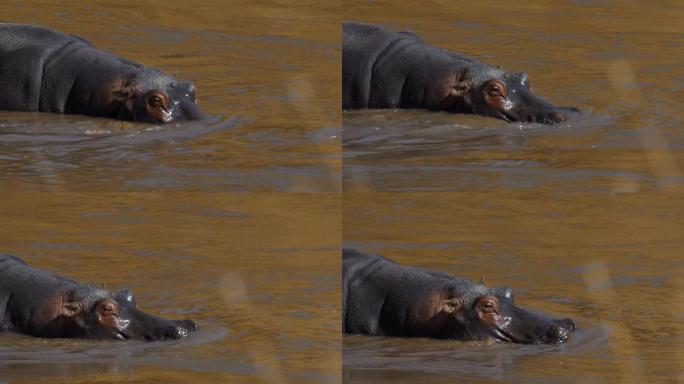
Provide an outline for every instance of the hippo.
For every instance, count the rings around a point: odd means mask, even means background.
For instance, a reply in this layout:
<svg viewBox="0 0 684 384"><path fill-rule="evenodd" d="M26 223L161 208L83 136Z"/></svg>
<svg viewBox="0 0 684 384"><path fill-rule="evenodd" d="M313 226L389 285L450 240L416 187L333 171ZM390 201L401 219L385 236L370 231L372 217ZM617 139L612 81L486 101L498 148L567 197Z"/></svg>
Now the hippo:
<svg viewBox="0 0 684 384"><path fill-rule="evenodd" d="M403 266L381 256L345 248L343 252L343 331L348 334L361 334L377 336L425 337L468 341L485 340L525 344L555 344L567 341L570 333L576 330L576 324L570 319L554 319L516 306L511 287L504 286L492 288L450 275L414 267Z"/></svg>
<svg viewBox="0 0 684 384"><path fill-rule="evenodd" d="M2 254L0 258L0 332L11 331L37 337L134 340L154 341L182 339L197 328L197 324L191 320L167 320L144 312L138 309L133 295L127 288L113 294L100 287L83 284L47 271L31 267L24 261L16 257Z"/></svg>
<svg viewBox="0 0 684 384"><path fill-rule="evenodd" d="M342 59L343 109L378 108L421 108L429 110L476 114L497 118L510 122L533 122L552 124L566 120L569 114L580 111L573 107L557 107L534 95L531 91L527 74L522 72L507 72L480 62L461 53L449 51L428 45L418 36L409 32L393 32L377 25L349 22L345 22L342 27L343 43Z"/></svg>
<svg viewBox="0 0 684 384"><path fill-rule="evenodd" d="M96 48L85 39L40 26L6 23L0 23L0 110L35 111L86 115L157 124L163 124L178 120L199 120L202 114L197 104L195 87L191 81L178 81L173 77L160 71Z"/></svg>

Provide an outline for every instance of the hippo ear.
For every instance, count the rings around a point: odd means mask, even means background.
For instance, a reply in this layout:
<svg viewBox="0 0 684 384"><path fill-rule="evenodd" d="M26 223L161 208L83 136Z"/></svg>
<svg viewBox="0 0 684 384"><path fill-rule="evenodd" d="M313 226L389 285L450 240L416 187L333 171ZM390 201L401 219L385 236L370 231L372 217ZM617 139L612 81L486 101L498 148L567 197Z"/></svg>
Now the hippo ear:
<svg viewBox="0 0 684 384"><path fill-rule="evenodd" d="M471 80L463 80L453 85L449 92L452 96L458 97L462 97L466 94L473 88L474 84L475 83Z"/></svg>
<svg viewBox="0 0 684 384"><path fill-rule="evenodd" d="M499 286L491 289L491 293L496 296L504 297L512 302L514 302L514 297L513 293L512 288L511 288L507 286Z"/></svg>
<svg viewBox="0 0 684 384"><path fill-rule="evenodd" d="M62 294L60 299L61 303L60 314L69 317L73 317L79 314L85 310L85 302L83 294L77 289L73 290L68 290Z"/></svg>
<svg viewBox="0 0 684 384"><path fill-rule="evenodd" d="M128 100L132 97L132 90L129 88L119 88L121 89L114 90L112 94L115 101L124 102Z"/></svg>
<svg viewBox="0 0 684 384"><path fill-rule="evenodd" d="M514 82L518 83L524 87L529 89L529 84L528 77L527 73L523 72L513 72L515 73L510 73L506 76Z"/></svg>
<svg viewBox="0 0 684 384"><path fill-rule="evenodd" d="M139 91L134 76L130 75L125 76L125 77L111 83L112 89L112 95L113 99L120 102L124 102L134 98Z"/></svg>
<svg viewBox="0 0 684 384"><path fill-rule="evenodd" d="M136 302L135 298L133 294L129 289L126 288L121 290L114 295L114 299L118 301L124 301L136 306Z"/></svg>
<svg viewBox="0 0 684 384"><path fill-rule="evenodd" d="M83 302L76 300L69 300L64 302L63 306L61 311L62 315L69 317L73 317L83 311Z"/></svg>
<svg viewBox="0 0 684 384"><path fill-rule="evenodd" d="M461 297L453 297L444 301L444 305L443 308L445 312L450 313L455 313L459 311L463 305L463 298Z"/></svg>

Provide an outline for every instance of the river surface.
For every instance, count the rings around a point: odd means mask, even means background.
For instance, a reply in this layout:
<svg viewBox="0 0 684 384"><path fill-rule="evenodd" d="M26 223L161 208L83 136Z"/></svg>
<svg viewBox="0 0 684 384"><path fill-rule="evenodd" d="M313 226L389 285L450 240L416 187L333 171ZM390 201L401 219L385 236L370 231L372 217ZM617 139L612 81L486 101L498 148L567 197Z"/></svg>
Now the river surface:
<svg viewBox="0 0 684 384"><path fill-rule="evenodd" d="M0 112L0 252L18 255L31 264L77 280L114 289L130 287L142 309L171 318L192 318L201 328L182 341L157 343L46 340L8 333L0 334L0 383L187 382L340 382L339 244L341 234L339 68L339 5L314 1L299 5L283 1L261 3L129 1L3 2L0 7L2 21L43 24L88 39L98 47L195 82L201 108L211 116L205 121L157 126L104 119L36 113Z"/></svg>
<svg viewBox="0 0 684 384"><path fill-rule="evenodd" d="M528 346L431 340L350 336L343 337L343 379L349 383L414 382L605 383L684 382L684 352L684 192L684 114L681 110L684 70L684 8L680 2L538 1L521 3L429 1L417 4L377 2L343 5L343 19L378 23L395 30L411 30L433 45L462 52L512 71L527 71L533 91L558 105L577 106L583 114L555 126L509 123L483 117L410 110L345 111L343 117L343 244L382 254L401 263L435 269L495 285L512 285L520 305L576 320L581 328L566 345Z"/></svg>

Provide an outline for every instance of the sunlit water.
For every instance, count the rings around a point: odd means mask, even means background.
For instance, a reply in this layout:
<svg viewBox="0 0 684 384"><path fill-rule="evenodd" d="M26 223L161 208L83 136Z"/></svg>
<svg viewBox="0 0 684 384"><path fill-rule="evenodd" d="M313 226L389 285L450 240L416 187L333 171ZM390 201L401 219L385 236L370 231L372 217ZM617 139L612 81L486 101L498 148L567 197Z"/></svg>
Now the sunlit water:
<svg viewBox="0 0 684 384"><path fill-rule="evenodd" d="M167 382L338 382L340 377L339 250L340 233L339 20L337 5L313 2L301 6L283 2L233 4L219 1L197 3L141 2L3 2L0 11L2 21L38 23L84 37L104 49L195 82L200 106L209 115L207 120L158 126L82 116L0 111L0 252L18 255L33 265L86 283L133 289L141 309L170 318L192 318L201 328L179 342L152 343L41 339L8 333L0 334L0 382L20 383Z"/></svg>
<svg viewBox="0 0 684 384"><path fill-rule="evenodd" d="M683 186L684 144L681 83L684 78L684 8L678 3L664 1L645 4L603 1L535 2L523 4L433 1L419 5L351 4L344 7L344 19L379 23L396 30L412 30L434 45L464 52L484 61L514 71L527 70L534 92L559 105L577 106L583 114L556 126L509 123L488 118L413 110L372 110L343 112L343 237L345 245L380 253L405 264L426 267L477 280L483 276L488 285L511 285L520 305L577 320L581 328L566 345L552 346L483 345L433 340L348 336L343 339L344 378L350 382L508 382L512 383L673 382L682 381L684 297L682 250L684 246Z"/></svg>

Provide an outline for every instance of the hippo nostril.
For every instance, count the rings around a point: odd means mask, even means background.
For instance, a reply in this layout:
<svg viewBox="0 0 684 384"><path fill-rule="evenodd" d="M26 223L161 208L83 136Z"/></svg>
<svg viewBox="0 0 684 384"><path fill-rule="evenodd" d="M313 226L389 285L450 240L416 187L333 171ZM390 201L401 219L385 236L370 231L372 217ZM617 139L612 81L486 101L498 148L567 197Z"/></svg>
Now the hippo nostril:
<svg viewBox="0 0 684 384"><path fill-rule="evenodd" d="M170 338L176 339L180 339L185 337L188 335L188 331L184 328L180 327L170 327L167 331L166 336Z"/></svg>
<svg viewBox="0 0 684 384"><path fill-rule="evenodd" d="M547 336L551 341L556 342L562 343L568 340L568 330L565 329L558 325L551 325L547 331Z"/></svg>

